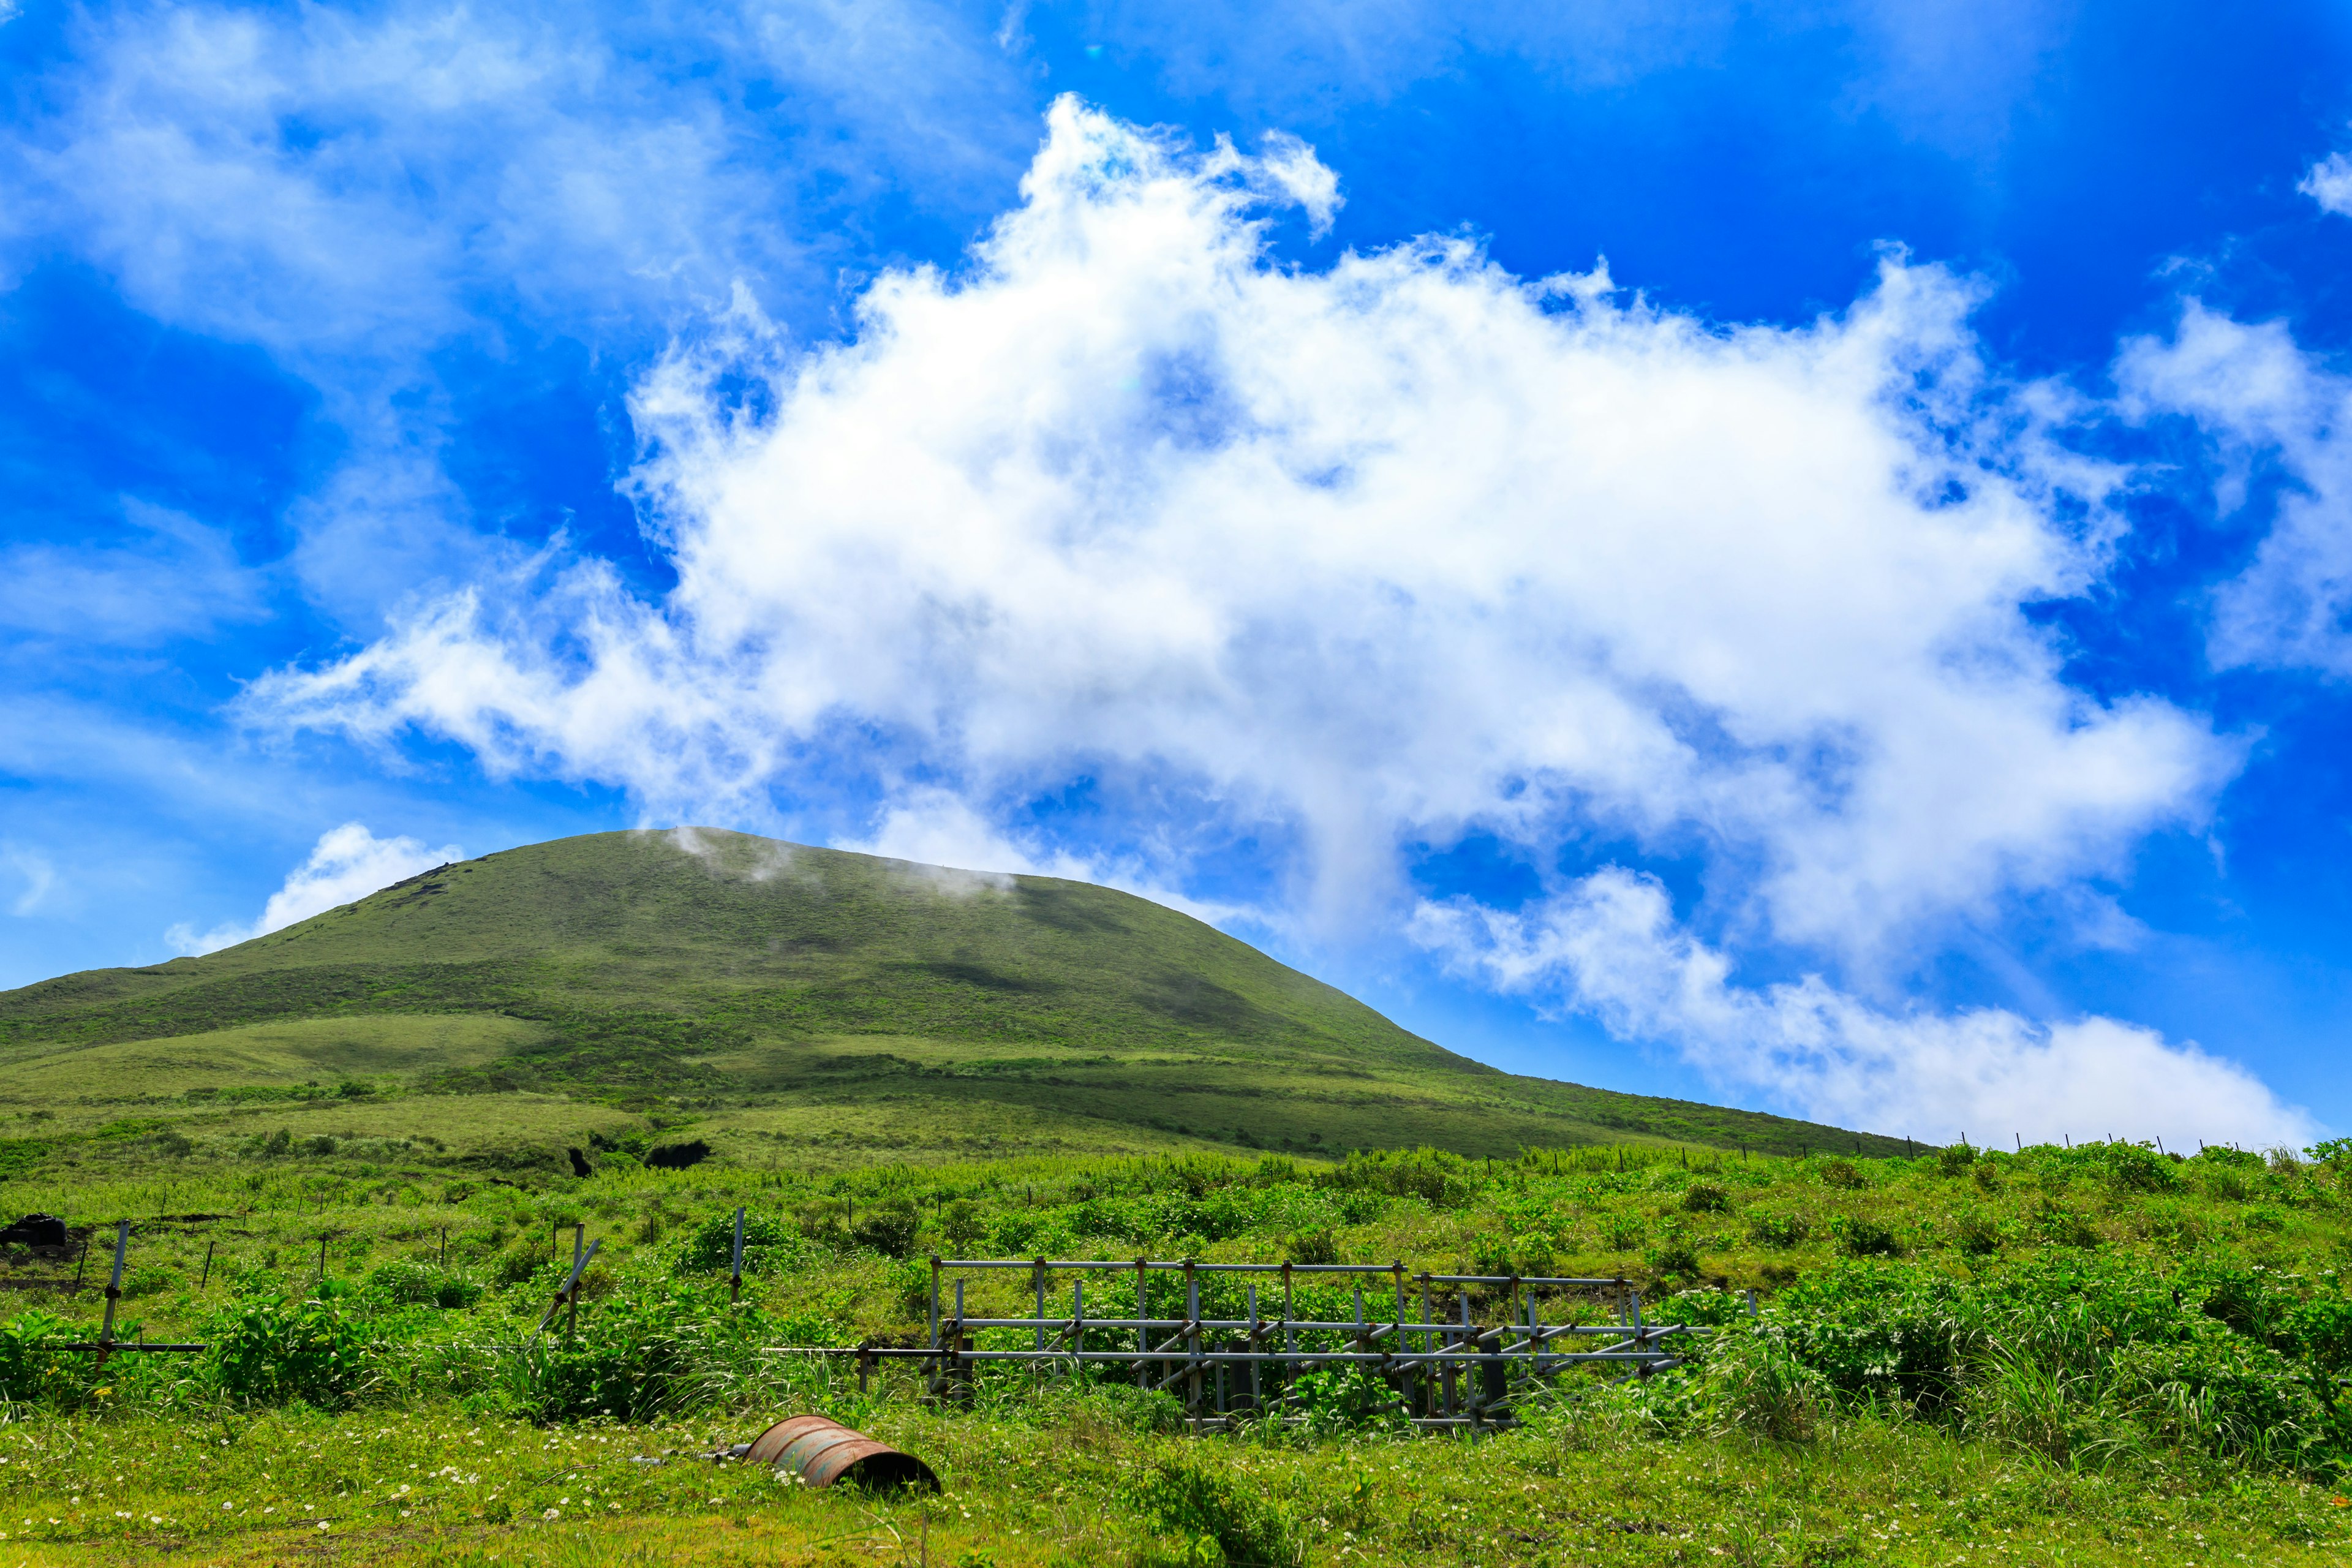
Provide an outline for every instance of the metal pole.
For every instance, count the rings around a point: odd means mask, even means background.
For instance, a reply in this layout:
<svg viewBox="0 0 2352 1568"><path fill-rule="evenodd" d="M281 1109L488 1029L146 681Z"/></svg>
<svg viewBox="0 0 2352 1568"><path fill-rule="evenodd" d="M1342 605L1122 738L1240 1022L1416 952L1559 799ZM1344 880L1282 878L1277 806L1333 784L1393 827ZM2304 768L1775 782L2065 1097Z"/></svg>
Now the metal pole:
<svg viewBox="0 0 2352 1568"><path fill-rule="evenodd" d="M740 1205L734 1214L730 1270L730 1305L739 1304L742 1279L745 1231L745 1208Z"/></svg>
<svg viewBox="0 0 2352 1568"><path fill-rule="evenodd" d="M100 1341L102 1358L106 1348L111 1346L116 1309L121 1295L121 1282L127 1248L128 1220L118 1220L118 1234L110 1280L105 1289L105 1308Z"/></svg>
<svg viewBox="0 0 2352 1568"><path fill-rule="evenodd" d="M566 1339L575 1338L578 1301L578 1284L586 1266L586 1256L582 1249L584 1239L584 1224L575 1226L575 1260L567 1290L568 1297Z"/></svg>
<svg viewBox="0 0 2352 1568"><path fill-rule="evenodd" d="M1139 1387L1149 1386L1149 1373L1143 1354L1149 1350L1149 1324L1146 1259L1139 1258L1136 1260L1136 1315L1138 1321L1138 1349L1137 1379Z"/></svg>
<svg viewBox="0 0 2352 1568"><path fill-rule="evenodd" d="M1392 1260L1391 1268L1395 1299L1395 1316L1393 1348L1400 1352L1405 1351L1403 1268L1401 1260ZM1410 1386L1412 1380L1412 1371L1406 1370L1399 1374L1399 1394L1406 1402L1408 1412L1411 1408Z"/></svg>
<svg viewBox="0 0 2352 1568"><path fill-rule="evenodd" d="M1201 1340L1198 1282L1193 1261L1188 1258L1184 1264L1186 1296L1186 1322L1190 1357L1189 1390L1193 1435L1198 1437L1202 1431L1201 1401L1202 1397Z"/></svg>
<svg viewBox="0 0 2352 1568"><path fill-rule="evenodd" d="M1248 1348L1253 1359L1248 1363L1251 1409L1254 1415L1262 1416L1264 1412L1260 1363L1255 1357L1261 1348L1257 1294L1255 1281L1246 1285L1249 1328Z"/></svg>
<svg viewBox="0 0 2352 1568"><path fill-rule="evenodd" d="M215 1242L208 1240L200 1279L200 1290L208 1285L209 1267L213 1258Z"/></svg>

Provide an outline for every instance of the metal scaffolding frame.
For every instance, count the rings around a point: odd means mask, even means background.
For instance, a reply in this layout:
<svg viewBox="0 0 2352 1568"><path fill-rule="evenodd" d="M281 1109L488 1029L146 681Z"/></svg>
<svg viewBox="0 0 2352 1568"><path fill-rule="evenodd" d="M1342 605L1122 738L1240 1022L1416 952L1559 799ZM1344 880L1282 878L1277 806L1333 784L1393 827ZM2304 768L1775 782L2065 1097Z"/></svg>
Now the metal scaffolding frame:
<svg viewBox="0 0 2352 1568"><path fill-rule="evenodd" d="M779 1348L779 1353L855 1355L861 1379L885 1358L924 1363L927 1394L940 1402L969 1398L976 1369L989 1363L1028 1364L1040 1370L1126 1367L1139 1388L1177 1393L1195 1432L1221 1428L1238 1414L1283 1420L1295 1415L1292 1384L1300 1373L1336 1366L1361 1370L1390 1389L1404 1419L1425 1430L1508 1426L1518 1395L1570 1366L1599 1365L1640 1376L1679 1363L1675 1340L1703 1331L1692 1325L1644 1323L1639 1292L1626 1278L1408 1273L1403 1264L1205 1263L1195 1260L931 1259L926 1346ZM1025 1270L1031 1277L1034 1315L994 1318L967 1314L964 1274ZM1348 1320L1295 1317L1297 1288L1303 1277L1353 1277L1353 1313ZM1545 1300L1570 1294L1613 1296L1622 1321L1598 1324L1546 1321ZM1204 1317L1200 1299L1203 1276L1244 1275L1244 1317ZM1150 1282L1155 1275L1181 1277L1182 1312L1153 1312ZM982 1347L974 1336L989 1331L1028 1331L1026 1348ZM1048 1308L1049 1279L1069 1276L1068 1312ZM1504 1310L1497 1321L1473 1318L1473 1294ZM1279 1279L1279 1310L1259 1300L1258 1283ZM1377 1279L1386 1299L1368 1309L1364 1286ZM1097 1281L1104 1312L1089 1312L1088 1280ZM1455 1318L1438 1314L1440 1293L1453 1296ZM1103 1344L1133 1334L1133 1346Z"/></svg>

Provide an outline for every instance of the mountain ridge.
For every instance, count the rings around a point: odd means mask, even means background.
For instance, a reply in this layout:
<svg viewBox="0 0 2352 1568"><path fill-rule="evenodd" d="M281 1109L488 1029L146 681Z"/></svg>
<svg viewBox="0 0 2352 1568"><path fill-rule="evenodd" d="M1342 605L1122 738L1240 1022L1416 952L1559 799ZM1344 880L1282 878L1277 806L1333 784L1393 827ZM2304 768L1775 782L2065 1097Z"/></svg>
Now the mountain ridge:
<svg viewBox="0 0 2352 1568"><path fill-rule="evenodd" d="M220 1057L223 1078L355 1071L365 1100L434 1099L462 1121L466 1104L499 1093L570 1105L578 1114L550 1113L551 1136L577 1136L583 1117L692 1115L756 1155L763 1124L814 1126L829 1107L852 1121L895 1103L906 1126L950 1127L960 1116L1009 1114L1146 1143L1199 1140L1303 1151L1427 1143L1473 1154L1626 1138L1776 1150L1836 1146L1881 1153L1904 1142L1751 1112L1509 1075L1408 1032L1360 1002L1186 914L1117 890L1065 879L954 870L704 828L582 835L442 866L283 930L212 954L141 968L79 972L0 994L0 1103L43 1084L76 1103L104 1104L106 1063L140 1060L155 1092ZM470 1034L425 1023L471 1018Z"/></svg>

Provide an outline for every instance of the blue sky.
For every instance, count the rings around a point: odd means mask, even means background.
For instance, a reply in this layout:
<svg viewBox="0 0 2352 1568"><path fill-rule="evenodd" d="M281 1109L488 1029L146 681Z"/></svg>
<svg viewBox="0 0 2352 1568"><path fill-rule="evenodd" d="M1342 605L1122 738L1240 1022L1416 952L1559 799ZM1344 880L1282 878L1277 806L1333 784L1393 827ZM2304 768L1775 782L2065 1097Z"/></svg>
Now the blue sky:
<svg viewBox="0 0 2352 1568"><path fill-rule="evenodd" d="M1185 904L1454 1047L1520 1071L1811 1113L1896 1133L2288 1140L2352 1127L2338 1038L2352 1017L2346 679L2352 677L2351 24L2338 6L1843 5L1445 8L822 5L684 8L58 6L25 0L0 27L9 85L1 132L0 984L219 946L431 862L573 832L696 821L967 865L1090 876Z"/></svg>

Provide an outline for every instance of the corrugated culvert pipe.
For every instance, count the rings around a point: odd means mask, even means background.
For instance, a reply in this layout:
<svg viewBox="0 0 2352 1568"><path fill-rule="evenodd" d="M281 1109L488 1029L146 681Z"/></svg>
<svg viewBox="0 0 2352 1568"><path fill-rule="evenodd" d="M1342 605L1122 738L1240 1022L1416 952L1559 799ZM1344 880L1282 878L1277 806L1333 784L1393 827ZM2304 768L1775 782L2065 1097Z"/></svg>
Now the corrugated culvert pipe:
<svg viewBox="0 0 2352 1568"><path fill-rule="evenodd" d="M942 1489L935 1473L922 1461L822 1415L795 1416L773 1425L754 1440L743 1455L743 1462L769 1465L782 1474L797 1475L808 1487L824 1488L841 1480L869 1488L887 1489L910 1486L936 1491Z"/></svg>

